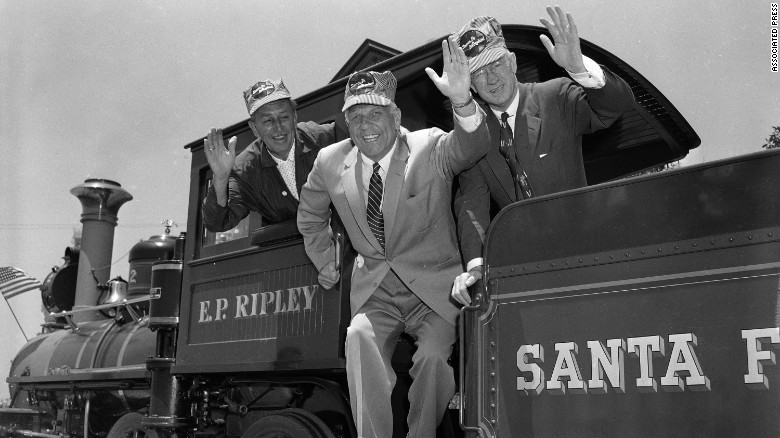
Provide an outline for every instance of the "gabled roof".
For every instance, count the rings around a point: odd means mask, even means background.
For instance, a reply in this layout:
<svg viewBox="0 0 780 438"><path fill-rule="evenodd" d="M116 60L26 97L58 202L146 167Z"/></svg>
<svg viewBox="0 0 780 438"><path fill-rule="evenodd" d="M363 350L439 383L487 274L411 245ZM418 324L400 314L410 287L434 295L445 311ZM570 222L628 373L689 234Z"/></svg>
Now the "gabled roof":
<svg viewBox="0 0 780 438"><path fill-rule="evenodd" d="M360 71L400 54L402 52L367 38L330 81L331 83L354 72Z"/></svg>

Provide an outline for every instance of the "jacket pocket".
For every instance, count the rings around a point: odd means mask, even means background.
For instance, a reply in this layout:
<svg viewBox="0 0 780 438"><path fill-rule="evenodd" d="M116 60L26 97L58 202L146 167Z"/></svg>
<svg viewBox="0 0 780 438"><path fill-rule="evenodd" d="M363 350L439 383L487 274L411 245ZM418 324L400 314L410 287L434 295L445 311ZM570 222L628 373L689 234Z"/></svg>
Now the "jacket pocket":
<svg viewBox="0 0 780 438"><path fill-rule="evenodd" d="M441 208L439 205L441 194L433 180L430 180L425 186L415 193L411 193L406 201L406 207L408 214L412 216L412 222L415 230L422 232L427 230L438 221L446 209Z"/></svg>

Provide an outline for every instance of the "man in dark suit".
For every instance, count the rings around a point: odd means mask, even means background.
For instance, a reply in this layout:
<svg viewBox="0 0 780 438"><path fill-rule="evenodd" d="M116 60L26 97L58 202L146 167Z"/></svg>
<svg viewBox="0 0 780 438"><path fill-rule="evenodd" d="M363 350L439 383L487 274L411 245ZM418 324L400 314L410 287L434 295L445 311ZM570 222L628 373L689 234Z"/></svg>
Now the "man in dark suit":
<svg viewBox="0 0 780 438"><path fill-rule="evenodd" d="M401 112L395 104L396 81L391 72L363 72L353 74L346 84L344 111L351 138L322 149L299 198L298 223L309 256L319 271L319 281L328 289L340 278L334 262L334 248L330 238L331 202L340 217L357 255L352 272L350 303L352 316L346 339L347 374L352 409L359 437L390 437L393 433L391 394L396 378L390 362L397 340L404 331L413 337L417 347L410 372L413 382L409 391L410 411L407 419L410 437L433 437L455 388L453 372L447 361L456 337L455 328L457 308L448 297L452 279L462 268L451 208L451 187L456 174L474 164L490 147L484 111L478 108L471 97L468 64L464 53L452 39L443 44L444 74L440 77L430 69L425 70L439 89L452 103L455 114L455 128L450 134L434 128L411 132L401 127Z"/></svg>
<svg viewBox="0 0 780 438"><path fill-rule="evenodd" d="M553 37L554 45L546 35L541 36L542 43L554 61L566 70L571 78L559 78L541 83L519 83L516 78L517 66L515 55L507 49L499 23L493 17L476 17L454 35L469 58L472 87L483 101L492 142L491 150L477 165L459 175L459 188L453 206L458 222L459 238L467 272L456 276L451 293L453 298L463 304L471 303L467 288L482 277L482 245L484 233L490 222L490 204L491 198L500 209L519 200L587 185L582 154L582 135L608 127L633 105L634 98L626 82L602 66L581 54L578 32L571 16L557 7L547 8L551 21L540 19Z"/></svg>
<svg viewBox="0 0 780 438"><path fill-rule="evenodd" d="M243 93L250 119L248 123L257 139L236 157L235 151L236 137L232 137L225 148L221 129L212 128L204 140L204 152L213 174L213 178L202 207L203 218L206 228L212 231L225 231L234 227L253 210L262 215L264 223L269 224L295 219L297 210L299 192L309 173L320 149L334 142L334 124L321 125L311 122L297 123L296 106L282 80L266 79L255 84Z"/></svg>

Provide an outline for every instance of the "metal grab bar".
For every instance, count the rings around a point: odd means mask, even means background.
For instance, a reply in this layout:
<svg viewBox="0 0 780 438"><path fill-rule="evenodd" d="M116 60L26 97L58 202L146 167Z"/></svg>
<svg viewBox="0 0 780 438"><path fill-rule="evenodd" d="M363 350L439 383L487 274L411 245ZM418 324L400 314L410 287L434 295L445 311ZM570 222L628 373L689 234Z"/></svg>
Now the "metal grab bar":
<svg viewBox="0 0 780 438"><path fill-rule="evenodd" d="M465 432L475 432L480 437L485 437L482 428L475 426L467 426L464 422L464 403L466 399L465 372L465 318L466 312L472 312L480 309L481 294L476 294L473 305L466 305L461 308L459 312L459 378L460 402L458 407L459 413L459 424L461 429Z"/></svg>
<svg viewBox="0 0 780 438"><path fill-rule="evenodd" d="M72 315L82 312L91 312L97 310L112 308L122 307L126 308L131 317L135 323L138 323L141 319L137 312L129 305L133 304L148 301L160 298L159 288L150 289L150 295L146 297L140 297L129 299L124 299L123 301L116 303L111 303L55 313L50 313L49 317L55 318L60 317L64 317L71 329L75 333L79 331L78 324L73 321Z"/></svg>
<svg viewBox="0 0 780 438"><path fill-rule="evenodd" d="M332 235L331 240L333 241L334 245L335 270L338 271L340 270L342 260L343 244L343 237L340 232L336 232Z"/></svg>

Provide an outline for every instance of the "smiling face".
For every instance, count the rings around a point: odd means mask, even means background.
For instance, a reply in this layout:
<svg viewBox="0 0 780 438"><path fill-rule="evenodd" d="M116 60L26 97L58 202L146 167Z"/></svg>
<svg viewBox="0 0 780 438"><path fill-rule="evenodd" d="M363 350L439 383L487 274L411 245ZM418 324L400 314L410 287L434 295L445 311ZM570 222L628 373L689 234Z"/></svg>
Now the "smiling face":
<svg viewBox="0 0 780 438"><path fill-rule="evenodd" d="M294 107L289 99L283 99L266 104L259 108L252 114L249 125L254 134L268 147L270 153L280 159L286 159L294 143L296 128L296 116Z"/></svg>
<svg viewBox="0 0 780 438"><path fill-rule="evenodd" d="M381 106L366 104L358 104L349 108L346 112L346 118L351 138L361 152L370 159L377 162L385 156L391 149L395 142L401 122L401 112L395 105Z"/></svg>
<svg viewBox="0 0 780 438"><path fill-rule="evenodd" d="M494 110L504 111L509 107L515 95L517 88L516 70L517 71L516 61L514 53L508 52L503 57L487 65L472 73L472 85L480 97L491 106Z"/></svg>

